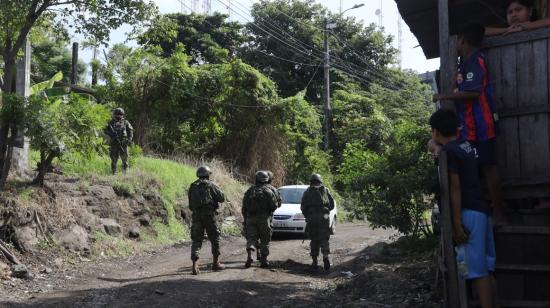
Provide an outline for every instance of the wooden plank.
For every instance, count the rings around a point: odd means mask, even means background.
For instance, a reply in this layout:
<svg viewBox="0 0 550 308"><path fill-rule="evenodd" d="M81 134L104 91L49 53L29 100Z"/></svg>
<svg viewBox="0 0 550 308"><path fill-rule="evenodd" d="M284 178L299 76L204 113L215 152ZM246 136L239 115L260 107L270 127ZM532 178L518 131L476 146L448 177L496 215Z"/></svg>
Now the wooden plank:
<svg viewBox="0 0 550 308"><path fill-rule="evenodd" d="M518 88L522 91L519 101L518 108L527 108L535 105L548 105L548 43L545 39L540 41L530 42L516 46L518 54ZM549 125L548 114L536 114L534 115L522 116L518 117L520 157L521 157L521 175L524 177L543 176L550 172L550 159L540 159L543 157L550 157L550 139L548 129Z"/></svg>
<svg viewBox="0 0 550 308"><path fill-rule="evenodd" d="M504 271L509 271L513 272L517 271L522 272L550 272L550 265L546 265L526 264L497 264L496 266L496 270L497 272Z"/></svg>
<svg viewBox="0 0 550 308"><path fill-rule="evenodd" d="M497 36L489 37L485 38L483 44L483 48L492 48L519 44L531 41L544 40L550 37L550 28L548 27L538 29L529 31L524 31L504 36Z"/></svg>
<svg viewBox="0 0 550 308"><path fill-rule="evenodd" d="M515 46L504 47L499 48L500 66L496 68L489 67L490 70L494 70L492 76L494 87L494 91L498 92L497 101L497 110L506 109L517 109L518 103L517 70L517 55ZM497 145L501 144L502 155L498 156L499 170L503 181L520 176L520 157L519 144L518 123L517 118L504 118L499 121L499 134L497 137Z"/></svg>
<svg viewBox="0 0 550 308"><path fill-rule="evenodd" d="M533 102L537 105L518 108L502 109L498 111L499 117L501 119L505 118L532 115L547 113L550 113L550 105L542 105L546 99L545 97L544 100L540 102Z"/></svg>
<svg viewBox="0 0 550 308"><path fill-rule="evenodd" d="M504 308L508 307L519 308L546 308L550 307L550 301L544 301L524 300L499 300L499 302L500 306ZM472 307L481 307L479 301L471 301L471 303L470 303Z"/></svg>
<svg viewBox="0 0 550 308"><path fill-rule="evenodd" d="M496 235L497 234L521 234L540 235L544 236L546 235L550 235L550 227L536 226L503 226L495 230Z"/></svg>

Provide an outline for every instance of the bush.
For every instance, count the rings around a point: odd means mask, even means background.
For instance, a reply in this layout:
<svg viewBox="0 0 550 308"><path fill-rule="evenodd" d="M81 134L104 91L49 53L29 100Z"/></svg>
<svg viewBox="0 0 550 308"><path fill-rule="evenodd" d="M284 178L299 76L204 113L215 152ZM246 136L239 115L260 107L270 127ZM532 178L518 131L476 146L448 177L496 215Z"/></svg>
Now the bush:
<svg viewBox="0 0 550 308"><path fill-rule="evenodd" d="M425 146L428 137L427 133L427 127L410 122L403 122L396 125L391 134L386 150L379 155L363 147L361 143L348 145L345 150L343 162L339 169L339 180L358 194L361 201L353 210L357 218L367 218L375 227L394 228L405 234L416 236L422 232L429 233L424 220L424 213L431 207L431 190L433 186L433 161L426 151Z"/></svg>
<svg viewBox="0 0 550 308"><path fill-rule="evenodd" d="M103 148L104 144L101 132L111 113L106 106L95 103L91 98L76 94L65 95L50 98L40 93L30 97L25 107L25 122L26 134L31 140L31 146L39 152L38 174L34 182L42 186L45 174L49 170L54 159L60 157L65 153L69 151L75 155L90 158L94 157L98 151Z"/></svg>

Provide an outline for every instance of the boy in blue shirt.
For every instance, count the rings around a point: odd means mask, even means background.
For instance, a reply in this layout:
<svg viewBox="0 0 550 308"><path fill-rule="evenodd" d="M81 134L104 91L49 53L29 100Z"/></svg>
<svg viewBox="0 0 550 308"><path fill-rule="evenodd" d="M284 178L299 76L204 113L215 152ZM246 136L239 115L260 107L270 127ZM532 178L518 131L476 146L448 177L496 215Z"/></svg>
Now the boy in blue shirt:
<svg viewBox="0 0 550 308"><path fill-rule="evenodd" d="M482 194L478 172L478 161L476 149L466 140L457 138L459 120L454 111L441 109L434 113L429 120L432 130L432 139L447 152L447 164L449 176L452 217L453 239L456 245L465 245L467 270L466 279L473 280L473 284L479 294L481 306L485 308L493 308L496 304L496 283L492 274L495 267L495 253L493 231L490 215L491 211Z"/></svg>

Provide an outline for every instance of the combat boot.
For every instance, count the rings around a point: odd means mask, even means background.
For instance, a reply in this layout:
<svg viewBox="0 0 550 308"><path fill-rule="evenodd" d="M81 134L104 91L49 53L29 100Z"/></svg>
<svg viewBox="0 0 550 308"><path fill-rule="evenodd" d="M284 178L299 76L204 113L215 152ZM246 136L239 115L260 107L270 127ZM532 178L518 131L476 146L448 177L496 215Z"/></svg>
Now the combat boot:
<svg viewBox="0 0 550 308"><path fill-rule="evenodd" d="M249 249L247 249L247 259L245 263L245 268L250 268L252 264L253 260L251 254L251 250Z"/></svg>
<svg viewBox="0 0 550 308"><path fill-rule="evenodd" d="M324 256L323 261L324 269L325 271L329 271L331 266L330 261L328 256Z"/></svg>
<svg viewBox="0 0 550 308"><path fill-rule="evenodd" d="M219 256L213 256L213 261L212 270L217 271L225 269L225 265L220 262L219 260Z"/></svg>
<svg viewBox="0 0 550 308"><path fill-rule="evenodd" d="M317 256L312 256L312 260L311 269L315 271L319 270L318 269L318 260Z"/></svg>
<svg viewBox="0 0 550 308"><path fill-rule="evenodd" d="M200 273L197 260L193 260L192 271L192 275L196 275L200 274Z"/></svg>
<svg viewBox="0 0 550 308"><path fill-rule="evenodd" d="M269 268L270 266L269 261L268 263L267 257L263 256L261 256L260 263L260 267L263 268Z"/></svg>

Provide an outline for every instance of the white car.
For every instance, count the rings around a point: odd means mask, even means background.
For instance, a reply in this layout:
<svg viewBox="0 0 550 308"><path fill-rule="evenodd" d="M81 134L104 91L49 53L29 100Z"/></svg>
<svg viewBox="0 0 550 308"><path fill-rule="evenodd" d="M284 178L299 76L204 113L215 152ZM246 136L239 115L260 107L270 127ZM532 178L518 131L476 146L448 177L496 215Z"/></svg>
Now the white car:
<svg viewBox="0 0 550 308"><path fill-rule="evenodd" d="M290 233L304 233L306 224L305 218L301 211L300 206L303 194L309 186L307 185L290 185L288 186L283 186L278 189L282 199L282 205L273 213L272 226L273 232ZM331 211L329 215L331 230L331 234L334 234L335 230L337 209L335 203L335 208Z"/></svg>

